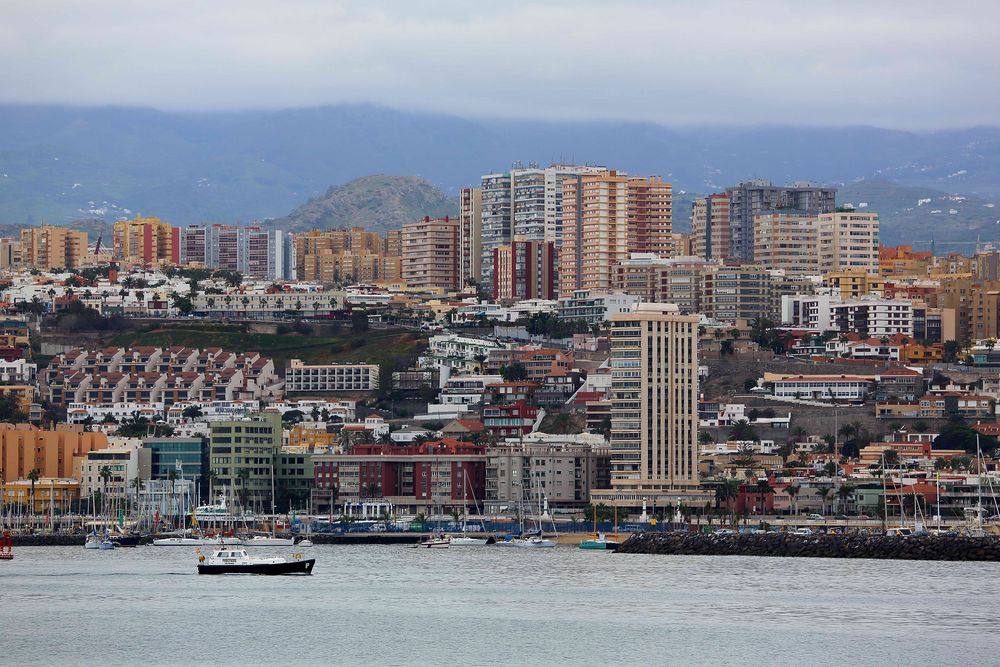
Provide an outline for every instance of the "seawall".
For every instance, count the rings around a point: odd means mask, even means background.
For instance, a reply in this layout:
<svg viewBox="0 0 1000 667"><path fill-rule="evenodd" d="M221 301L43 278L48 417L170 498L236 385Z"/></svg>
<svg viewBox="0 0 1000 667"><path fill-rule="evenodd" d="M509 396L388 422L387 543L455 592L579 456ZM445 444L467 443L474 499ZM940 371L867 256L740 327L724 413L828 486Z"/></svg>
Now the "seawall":
<svg viewBox="0 0 1000 667"><path fill-rule="evenodd" d="M965 561L1000 561L1000 539L992 537L939 536L895 537L860 535L825 535L799 536L782 533L765 533L730 535L718 535L690 533L640 533L634 535L622 544L617 553L632 554L746 556L785 557L849 558Z"/></svg>
<svg viewBox="0 0 1000 667"><path fill-rule="evenodd" d="M342 545L357 544L411 544L424 539L432 533L409 533L359 533L337 534L314 534L309 537L316 544L338 544ZM83 546L86 536L82 534L42 534L30 535L23 534L11 536L13 547L40 546ZM145 535L140 538L140 544L145 545L151 544L155 536Z"/></svg>

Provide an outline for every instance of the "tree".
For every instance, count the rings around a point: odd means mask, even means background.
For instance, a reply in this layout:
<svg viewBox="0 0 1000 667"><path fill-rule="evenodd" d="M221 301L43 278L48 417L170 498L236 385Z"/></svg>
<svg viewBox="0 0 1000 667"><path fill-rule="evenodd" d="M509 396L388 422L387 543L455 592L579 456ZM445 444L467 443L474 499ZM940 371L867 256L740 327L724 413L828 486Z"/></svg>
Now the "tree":
<svg viewBox="0 0 1000 667"><path fill-rule="evenodd" d="M501 374L506 382L512 382L523 381L527 379L528 375L526 367L521 362L515 362L511 364L501 367Z"/></svg>
<svg viewBox="0 0 1000 667"><path fill-rule="evenodd" d="M250 469L243 467L237 473L236 478L239 483L239 492L238 490L241 506L245 508L248 496L248 483L250 476Z"/></svg>
<svg viewBox="0 0 1000 667"><path fill-rule="evenodd" d="M203 412L200 406L196 405L192 405L185 408L182 412L182 416L187 419L195 419L203 416Z"/></svg>
<svg viewBox="0 0 1000 667"><path fill-rule="evenodd" d="M958 417L951 419L940 431L939 435L935 438L932 444L932 449L961 449L971 454L977 454L977 448L988 454L997 449L997 439L992 436L984 436L980 434Z"/></svg>
<svg viewBox="0 0 1000 667"><path fill-rule="evenodd" d="M733 355L735 351L732 340L723 340L720 344L720 355L724 356L727 355Z"/></svg>
<svg viewBox="0 0 1000 667"><path fill-rule="evenodd" d="M35 486L40 476L40 472L38 468L34 468L29 471L27 476L31 484L30 492L31 506L31 513L35 515Z"/></svg>
<svg viewBox="0 0 1000 667"><path fill-rule="evenodd" d="M790 485L786 487L786 491L788 494L792 503L792 512L797 515L798 512L797 497L799 492L801 488L799 485Z"/></svg>
<svg viewBox="0 0 1000 667"><path fill-rule="evenodd" d="M774 490L769 483L768 478L760 478L756 484L756 491L759 496L759 514L763 515L765 511L765 501L766 495L773 492Z"/></svg>
<svg viewBox="0 0 1000 667"><path fill-rule="evenodd" d="M708 431L702 431L699 435L699 443L703 445L709 445L714 443L715 439Z"/></svg>
<svg viewBox="0 0 1000 667"><path fill-rule="evenodd" d="M842 512L846 513L846 500L854 493L856 489L855 485L846 483L840 486L837 490L837 494L840 500Z"/></svg>
<svg viewBox="0 0 1000 667"><path fill-rule="evenodd" d="M369 330L369 321L367 312L362 310L352 310L351 315L351 323L352 331L356 333L362 333Z"/></svg>
<svg viewBox="0 0 1000 667"><path fill-rule="evenodd" d="M949 364L956 364L959 356L963 349L963 346L958 341L952 340L943 342L943 349L942 362Z"/></svg>
<svg viewBox="0 0 1000 667"><path fill-rule="evenodd" d="M758 386L757 380L753 378L747 378L744 380L743 387L745 392L750 392Z"/></svg>
<svg viewBox="0 0 1000 667"><path fill-rule="evenodd" d="M730 430L729 439L739 441L759 441L759 437L755 430L747 419L740 419L734 423Z"/></svg>
<svg viewBox="0 0 1000 667"><path fill-rule="evenodd" d="M755 451L753 445L747 442L741 442L738 447L733 459L733 465L737 468L746 469L748 477L755 464Z"/></svg>
<svg viewBox="0 0 1000 667"><path fill-rule="evenodd" d="M900 460L898 451L891 449L885 449L882 456L883 464L888 467L898 467Z"/></svg>
<svg viewBox="0 0 1000 667"><path fill-rule="evenodd" d="M920 420L916 420L913 425L914 431L917 433L926 433L928 429L928 425L926 421Z"/></svg>
<svg viewBox="0 0 1000 667"><path fill-rule="evenodd" d="M826 513L826 508L827 500L831 492L831 489L827 487L822 488L818 489L818 495L820 496L821 504L821 512L825 517Z"/></svg>
<svg viewBox="0 0 1000 667"><path fill-rule="evenodd" d="M108 481L112 476L112 471L110 466L104 465L99 470L99 477L102 481L102 487L101 491L102 495L102 501L107 495L107 485ZM102 506L101 514L105 514L105 508Z"/></svg>
<svg viewBox="0 0 1000 667"><path fill-rule="evenodd" d="M8 423L15 423L26 422L28 418L28 414L22 409L19 401L16 396L10 395L4 395L0 397L0 421Z"/></svg>
<svg viewBox="0 0 1000 667"><path fill-rule="evenodd" d="M579 433L580 429L573 415L567 412L563 412L552 415L551 421L547 418L543 422L541 431L554 434L568 434Z"/></svg>
<svg viewBox="0 0 1000 667"><path fill-rule="evenodd" d="M304 415L303 411L297 410L290 410L283 413L282 418L283 424L290 426L303 421Z"/></svg>

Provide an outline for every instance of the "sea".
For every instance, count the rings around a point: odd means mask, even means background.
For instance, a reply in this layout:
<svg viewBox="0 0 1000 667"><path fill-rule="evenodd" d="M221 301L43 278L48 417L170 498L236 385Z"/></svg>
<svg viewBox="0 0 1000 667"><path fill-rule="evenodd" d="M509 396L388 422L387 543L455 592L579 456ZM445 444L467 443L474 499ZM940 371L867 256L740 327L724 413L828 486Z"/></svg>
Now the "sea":
<svg viewBox="0 0 1000 667"><path fill-rule="evenodd" d="M198 576L192 547L147 547L90 552L81 547L16 548L14 561L0 562L0 665L603 665L885 665L1000 664L1000 564L859 560L629 555L580 550L569 546L538 550L469 547L432 550L385 545L348 545L305 548L303 554L318 560L312 577ZM279 555L292 549L254 549Z"/></svg>

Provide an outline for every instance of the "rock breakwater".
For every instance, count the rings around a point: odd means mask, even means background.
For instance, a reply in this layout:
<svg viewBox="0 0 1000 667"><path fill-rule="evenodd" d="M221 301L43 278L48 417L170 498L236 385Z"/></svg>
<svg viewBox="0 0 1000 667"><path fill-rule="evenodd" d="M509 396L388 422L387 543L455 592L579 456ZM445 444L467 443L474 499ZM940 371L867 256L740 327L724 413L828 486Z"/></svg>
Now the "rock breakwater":
<svg viewBox="0 0 1000 667"><path fill-rule="evenodd" d="M694 533L638 533L629 538L619 549L618 554L704 555L787 557L854 558L916 560L979 561L1000 561L1000 539L995 537L927 536L894 537L850 534L801 536L783 533L762 533L731 535L718 535Z"/></svg>

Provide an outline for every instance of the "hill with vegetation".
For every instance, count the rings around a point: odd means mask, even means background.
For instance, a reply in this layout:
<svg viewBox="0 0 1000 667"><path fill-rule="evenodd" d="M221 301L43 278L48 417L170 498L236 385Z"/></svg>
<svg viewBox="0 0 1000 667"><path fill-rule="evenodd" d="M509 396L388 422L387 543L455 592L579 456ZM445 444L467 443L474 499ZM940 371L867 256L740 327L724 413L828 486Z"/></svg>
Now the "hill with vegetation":
<svg viewBox="0 0 1000 667"><path fill-rule="evenodd" d="M323 196L313 198L284 217L269 221L270 225L290 231L299 231L317 228L363 227L372 231L384 232L390 229L398 229L403 223L417 220L425 216L440 217L447 215L454 217L458 215L458 202L448 196L426 179L410 176L373 175L355 179L343 185L329 188Z"/></svg>

